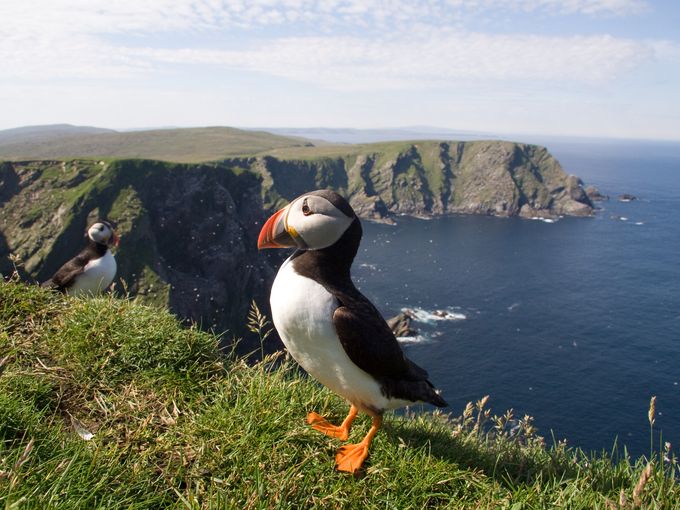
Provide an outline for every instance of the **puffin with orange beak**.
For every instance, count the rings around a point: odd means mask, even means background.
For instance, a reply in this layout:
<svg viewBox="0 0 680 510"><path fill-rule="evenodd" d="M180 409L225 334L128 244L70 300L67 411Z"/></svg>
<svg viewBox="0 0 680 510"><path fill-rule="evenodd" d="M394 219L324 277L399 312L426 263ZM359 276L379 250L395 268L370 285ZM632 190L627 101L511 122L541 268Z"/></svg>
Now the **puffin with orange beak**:
<svg viewBox="0 0 680 510"><path fill-rule="evenodd" d="M86 232L87 245L83 250L65 264L48 280L42 283L41 286L51 288L70 295L95 295L103 292L111 285L117 270L117 265L114 257L109 248L111 246L118 246L119 240L112 225L108 221L100 220L89 227Z"/></svg>
<svg viewBox="0 0 680 510"><path fill-rule="evenodd" d="M361 442L342 446L336 454L337 470L353 473L359 470L367 456L370 444L381 425L384 411L420 402L442 407L447 405L429 381L427 372L405 357L394 335L377 309L355 286L351 279L350 270L362 237L361 222L347 201L331 190L318 190L300 196L268 219L259 235L258 248L296 248L295 252L282 264L273 283L270 299L274 325L288 351L306 372L350 403L349 414L340 425L334 425L315 412L308 413L307 422L315 430L344 441L348 439L351 425L360 411L372 417L372 427Z"/></svg>

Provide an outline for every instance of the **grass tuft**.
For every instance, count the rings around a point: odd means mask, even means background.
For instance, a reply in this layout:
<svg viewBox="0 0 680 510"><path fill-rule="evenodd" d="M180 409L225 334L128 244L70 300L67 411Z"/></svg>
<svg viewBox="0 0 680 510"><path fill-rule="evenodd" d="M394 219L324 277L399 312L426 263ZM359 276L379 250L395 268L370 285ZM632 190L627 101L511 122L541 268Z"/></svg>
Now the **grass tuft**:
<svg viewBox="0 0 680 510"><path fill-rule="evenodd" d="M196 508L513 508L679 508L678 465L668 445L658 457L634 460L609 454L587 455L560 442L548 447L536 432L530 417L515 417L511 410L499 416L491 414L487 396L469 404L460 416L408 412L386 417L384 429L375 439L365 471L356 479L333 470L334 453L341 443L310 430L305 423L306 412L314 410L338 421L347 412L345 403L301 374L295 364L279 353L267 356L255 365L219 352L217 337L193 328L185 328L164 310L110 297L91 299L68 298L13 281L0 284L0 508ZM271 326L254 305L250 325L264 342ZM362 438L369 424L365 418L357 420L351 439Z"/></svg>

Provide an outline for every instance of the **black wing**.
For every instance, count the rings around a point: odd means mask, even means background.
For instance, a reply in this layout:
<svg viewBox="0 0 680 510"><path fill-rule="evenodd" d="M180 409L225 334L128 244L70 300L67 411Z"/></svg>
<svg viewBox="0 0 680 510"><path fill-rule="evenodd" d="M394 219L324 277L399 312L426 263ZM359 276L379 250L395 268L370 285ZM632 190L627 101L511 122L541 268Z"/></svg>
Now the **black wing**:
<svg viewBox="0 0 680 510"><path fill-rule="evenodd" d="M428 379L428 373L423 369L405 357L394 335L378 311L366 298L359 294L358 299L344 299L336 293L341 305L334 311L333 322L341 344L352 362L371 375L380 383L383 394L390 398L397 398L415 402L426 402L443 408L449 404L438 394Z"/></svg>
<svg viewBox="0 0 680 510"><path fill-rule="evenodd" d="M42 286L55 288L62 292L73 284L76 277L84 272L84 269L89 260L89 258L86 253L82 252L62 266L51 278L42 284Z"/></svg>
<svg viewBox="0 0 680 510"><path fill-rule="evenodd" d="M428 376L427 372L406 358L391 330L378 311L367 299L353 299L349 300L340 298L341 305L334 311L333 322L343 348L353 362L363 370L378 378L399 378L413 381L426 380Z"/></svg>

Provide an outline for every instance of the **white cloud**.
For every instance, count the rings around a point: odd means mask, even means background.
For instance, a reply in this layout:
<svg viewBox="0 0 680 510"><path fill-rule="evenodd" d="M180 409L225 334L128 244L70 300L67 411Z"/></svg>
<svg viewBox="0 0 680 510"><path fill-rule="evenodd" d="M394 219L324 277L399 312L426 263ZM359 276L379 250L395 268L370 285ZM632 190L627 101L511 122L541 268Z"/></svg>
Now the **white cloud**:
<svg viewBox="0 0 680 510"><path fill-rule="evenodd" d="M193 65L196 72L202 65L234 71L249 71L291 79L327 88L345 90L368 90L442 86L462 82L510 80L596 84L611 80L660 54L670 55L678 44L636 41L604 35L561 37L472 33L426 25L414 25L405 30L366 37L330 35L316 35L257 40L239 48L172 48L150 45L140 48L111 42L88 34L74 33L62 38L51 32L15 32L0 42L0 72L6 77L37 78L116 79L142 76L163 70L169 64Z"/></svg>
<svg viewBox="0 0 680 510"><path fill-rule="evenodd" d="M638 13L648 8L648 3L643 0L475 0L471 2L467 0L450 0L449 4L463 6L473 4L479 9L510 9L528 12L540 11L555 15L566 14L605 15L628 15Z"/></svg>
<svg viewBox="0 0 680 510"><path fill-rule="evenodd" d="M468 82L491 80L560 81L591 84L605 82L653 57L654 49L648 44L606 36L561 37L492 35L459 32L443 29L422 28L405 36L368 39L352 37L289 37L263 43L256 48L238 51L188 49L172 50L150 48L130 51L132 56L151 62L193 65L208 65L259 72L315 84L323 87L344 90L366 90L440 86L461 81Z"/></svg>
<svg viewBox="0 0 680 510"><path fill-rule="evenodd" d="M646 5L640 0L437 0L419 2L406 0L185 0L29 0L0 3L0 71L4 76L33 77L39 76L72 78L124 77L151 70L163 62L204 63L240 68L346 88L357 88L404 85L421 78L440 82L452 78L509 79L527 77L589 81L604 80L632 66L651 52L645 45L604 36L564 38L467 34L442 28L461 18L463 11L525 10L553 13L624 14L635 12ZM162 43L140 50L111 41L116 34L129 34L153 40L155 34L199 35L237 27L246 29L258 26L300 24L316 27L309 36L265 38L253 49L169 49ZM370 27L374 23L384 27L378 31L374 28L363 37L338 36L330 27L345 24Z"/></svg>
<svg viewBox="0 0 680 510"><path fill-rule="evenodd" d="M597 15L601 14L620 15L636 14L649 6L645 0L376 0L147 0L143 2L136 0L6 0L0 3L0 35L24 30L66 34L78 33L85 34L140 32L170 32L180 30L204 30L237 26L245 27L307 23L314 26L348 24L364 22L379 23L434 21L445 24L457 20L468 12L539 11L553 15L572 14Z"/></svg>

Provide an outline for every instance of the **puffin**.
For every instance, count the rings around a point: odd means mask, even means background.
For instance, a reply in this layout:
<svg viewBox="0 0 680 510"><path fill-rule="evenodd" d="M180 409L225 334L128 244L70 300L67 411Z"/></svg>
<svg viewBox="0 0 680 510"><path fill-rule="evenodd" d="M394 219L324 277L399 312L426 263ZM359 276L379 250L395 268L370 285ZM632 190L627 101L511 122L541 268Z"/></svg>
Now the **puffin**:
<svg viewBox="0 0 680 510"><path fill-rule="evenodd" d="M362 231L360 220L346 199L332 190L316 190L300 196L272 215L264 224L258 238L258 249L273 248L295 248L294 252L281 266L272 285L270 300L273 323L288 352L306 372L350 404L349 414L340 425L335 425L314 411L307 414L307 422L313 429L343 441L348 439L351 426L360 411L370 416L373 424L360 443L343 445L336 453L335 464L339 471L355 474L367 458L370 444L381 426L384 411L417 403L427 403L441 408L448 405L428 379L428 372L405 356L395 336L378 310L355 286L351 277L351 267L361 241Z"/></svg>
<svg viewBox="0 0 680 510"><path fill-rule="evenodd" d="M51 288L63 293L76 296L81 295L94 295L104 292L111 284L115 276L117 268L115 259L109 246L118 246L119 239L111 223L104 220L99 220L90 226L86 232L87 245L77 255L67 262L49 279L41 284L42 287Z"/></svg>

